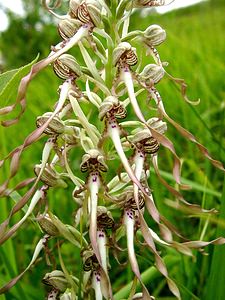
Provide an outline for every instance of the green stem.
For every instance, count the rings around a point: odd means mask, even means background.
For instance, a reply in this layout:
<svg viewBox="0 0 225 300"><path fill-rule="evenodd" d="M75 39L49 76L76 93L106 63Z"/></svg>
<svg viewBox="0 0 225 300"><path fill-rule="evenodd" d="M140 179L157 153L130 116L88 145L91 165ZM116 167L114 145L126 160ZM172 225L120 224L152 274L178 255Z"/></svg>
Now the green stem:
<svg viewBox="0 0 225 300"><path fill-rule="evenodd" d="M113 47L109 42L108 44L108 58L107 63L105 67L105 78L106 78L105 80L106 86L110 89L112 85L112 70L113 66L112 62L113 54Z"/></svg>
<svg viewBox="0 0 225 300"><path fill-rule="evenodd" d="M111 3L111 11L112 15L109 19L110 27L110 32L109 34L112 39L114 43L112 45L110 41L107 41L108 54L108 58L107 63L105 67L105 74L106 78L105 83L106 81L106 86L110 89L111 89L113 80L113 71L112 73L113 67L114 67L112 62L113 56L113 52L115 45L116 38L115 34L116 30L115 31L116 25L116 9L118 4L117 2L119 1L115 0L112 0Z"/></svg>

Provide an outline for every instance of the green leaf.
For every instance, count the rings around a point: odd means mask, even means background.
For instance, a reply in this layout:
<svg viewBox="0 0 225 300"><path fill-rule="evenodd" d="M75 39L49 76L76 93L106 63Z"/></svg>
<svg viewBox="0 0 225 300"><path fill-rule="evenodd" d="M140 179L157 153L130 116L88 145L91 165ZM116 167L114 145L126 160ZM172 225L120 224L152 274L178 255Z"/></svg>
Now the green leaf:
<svg viewBox="0 0 225 300"><path fill-rule="evenodd" d="M214 246L213 258L212 259L210 274L209 279L207 285L206 294L204 299L207 300L215 299L219 300L223 300L224 299L225 291L225 284L224 286L225 278L225 267L224 269L225 261L225 245L221 245L223 246ZM224 176L224 181L223 194L221 200L221 208L219 220L224 222L225 218L225 200L224 202L225 196L225 178ZM218 224L217 232L217 236L225 236L225 230L222 226L221 228Z"/></svg>
<svg viewBox="0 0 225 300"><path fill-rule="evenodd" d="M181 181L183 185L184 184L190 186L193 190L200 191L206 194L212 195L219 198L221 197L221 193L213 189L205 187L206 186L202 185L201 184L185 178L183 177L181 177ZM160 174L166 179L174 181L173 175L165 171L160 170ZM153 171L152 169L152 173L155 173L154 169Z"/></svg>
<svg viewBox="0 0 225 300"><path fill-rule="evenodd" d="M1 74L0 77L0 91L2 91L7 84L11 79L18 71L20 69L13 69Z"/></svg>
<svg viewBox="0 0 225 300"><path fill-rule="evenodd" d="M26 65L20 68L8 71L0 75L0 106L2 107L6 105L13 98L14 98L17 93L18 86L22 78L29 73L30 69L34 63L36 63L38 59L39 55L37 55L37 56L33 61Z"/></svg>

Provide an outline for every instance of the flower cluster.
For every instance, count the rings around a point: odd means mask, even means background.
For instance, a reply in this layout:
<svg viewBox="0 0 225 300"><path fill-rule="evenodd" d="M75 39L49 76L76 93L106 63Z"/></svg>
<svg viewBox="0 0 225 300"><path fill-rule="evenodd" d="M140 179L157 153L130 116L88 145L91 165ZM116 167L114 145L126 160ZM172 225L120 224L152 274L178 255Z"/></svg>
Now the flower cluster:
<svg viewBox="0 0 225 300"><path fill-rule="evenodd" d="M134 288L129 299L153 299L142 279L134 247L135 234L141 234L145 244L154 256L156 267L165 278L171 293L180 300L180 293L175 283L168 274L166 266L156 247L155 242L167 247L171 247L187 255L192 255L191 248L201 248L211 243L220 244L225 242L222 237L210 242L196 241L187 241L179 243L174 240L174 235L179 235L173 225L161 215L154 202L149 169L151 164L163 185L185 205L202 213L200 206L188 204L180 192L168 184L160 175L158 164L158 151L161 146L166 147L174 157L173 176L178 185L182 186L180 179L180 161L173 144L166 136L168 122L172 124L182 135L197 145L200 151L217 167L224 170L221 163L211 158L206 148L198 142L194 136L178 124L167 114L156 84L166 76L171 76L165 71L166 63L161 61L158 46L166 40L166 31L158 25L151 25L144 31L136 30L129 33L129 24L133 9L169 4L159 0L70 0L67 14L61 16L54 12L61 2L57 0L54 6L48 7L48 1L43 1L44 7L59 20L58 31L62 41L52 48L48 57L33 65L29 74L21 81L17 102L4 110L4 114L9 113L19 104L25 109L25 97L27 86L37 73L51 63L54 73L63 81L59 88L59 97L53 112L46 112L36 120L37 129L28 136L23 144L10 153L6 159L12 158L10 178L5 181L0 189L1 194L5 196L12 192L8 187L9 181L18 172L18 164L22 151L42 136L48 137L43 149L41 163L35 165L34 170L36 177L33 181L27 180L14 189L31 184L33 185L13 208L8 218L0 226L0 244L9 239L29 217L38 203L45 203L45 212L37 214L36 219L44 235L38 243L29 266L19 275L0 289L1 294L13 286L32 265L42 250L47 251L47 244L49 239L63 238L80 249L83 266L83 275L79 280L76 274L70 275L67 271L60 253L61 270L55 269L43 276L43 283L51 287L46 299L92 299L93 288L97 300L114 298L109 273L110 264L109 259L110 255L121 250L117 243L122 239L126 239L129 262L132 270L142 287L142 293L137 293ZM62 223L47 207L48 189L67 188L69 184L74 186L71 198L76 202L77 208L74 226ZM80 174L84 172L84 177L78 177L79 171L73 172L70 160L70 153L79 148L84 152L80 162ZM31 197L29 207L22 219L7 230L10 219L15 213L23 208ZM146 101L153 100L155 116L148 119L148 111L142 112L140 103L144 97L147 93ZM138 42L146 52L146 56L150 56L153 62L147 65L141 70L140 55L134 46ZM145 209L156 223L161 233L161 238L148 226L144 216ZM104 175L109 171L109 161L119 159L122 165L117 174ZM75 59L73 55L66 53L75 46L80 50L85 65ZM135 119L128 118L131 108L135 115ZM4 125L9 125L18 121L19 117ZM129 149L134 153L128 157ZM188 101L184 89L184 99ZM86 114L87 108L90 114Z"/></svg>

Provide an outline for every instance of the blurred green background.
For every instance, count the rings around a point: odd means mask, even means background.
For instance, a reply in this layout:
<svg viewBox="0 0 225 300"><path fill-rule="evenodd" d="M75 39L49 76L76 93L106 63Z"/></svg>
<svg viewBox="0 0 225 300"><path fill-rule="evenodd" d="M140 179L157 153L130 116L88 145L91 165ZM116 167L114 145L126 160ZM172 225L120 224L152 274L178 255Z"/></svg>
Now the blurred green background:
<svg viewBox="0 0 225 300"><path fill-rule="evenodd" d="M166 77L158 86L169 115L198 138L209 150L213 157L225 162L225 141L224 136L225 114L224 64L225 48L224 38L225 26L225 2L213 0L162 15L154 13L144 17L138 11L133 15L131 28L143 30L151 24L158 24L167 30L167 41L158 48L162 60L170 63L166 70L175 77L185 78L188 85L188 95L190 99L201 99L199 106L192 106L184 102L177 87ZM49 54L49 46L57 43L59 39L54 20L40 6L38 1L24 0L26 14L22 18L8 11L10 26L0 37L0 53L2 57L1 72L16 68L31 62L39 52L41 58ZM216 300L224 300L224 287L215 297L215 289L220 290L217 276L220 275L221 285L225 286L221 263L225 260L225 248L220 246L212 261L214 247L207 247L208 256L196 251L194 259L180 255L173 251L159 248L163 257L167 256L169 273L173 277L181 291L183 300L199 299ZM220 211L223 185L223 173L215 168L202 156L194 145L182 138L174 128L169 125L167 136L173 141L178 154L183 160L182 177L193 186L193 190L183 193L188 201L199 204L206 208L214 207ZM47 111L51 111L57 98L57 89L60 82L49 67L36 77L29 87L27 99L27 110L18 125L8 128L0 127L0 156L1 160L11 150L22 143L25 138L35 127L36 117ZM209 218L192 216L168 206L165 201L173 198L159 182L156 176L152 173L151 184L157 205L161 213L176 225L187 239L198 239L202 237L206 240L214 239L218 233L225 234L224 220L225 210L221 214L221 226L217 229L219 216ZM0 286L23 270L28 264L33 252L34 246L42 235L37 226L30 219L13 238L0 247ZM41 279L49 270L43 257L10 292L0 298L9 300L32 299L36 300L44 299L45 292ZM74 224L72 215L77 206L70 198L71 186L69 191L50 192L49 201L53 212L68 224ZM39 162L43 143L43 139L24 152L19 173L12 181L11 186L28 177L33 177L33 165ZM148 285L156 299L174 299L168 291L165 280L156 273L148 278ZM132 271L117 266L113 260L110 274L116 292L132 280ZM170 152L160 149L160 167L169 183L174 185L170 172L173 162ZM67 244L63 249L66 266L75 273L78 267L77 261L79 254L72 246ZM147 270L154 258L143 248L137 250L141 271ZM0 199L0 222L6 218L14 202L10 199ZM9 172L9 163L1 169L0 178L2 182ZM79 169L80 158L72 161L72 170ZM17 95L13 92L7 100L12 101ZM14 218L12 224L24 214L20 213ZM156 230L156 225L150 221L150 225ZM79 58L79 53L74 50L75 55ZM171 258L177 258L173 264ZM149 61L145 60L143 65Z"/></svg>

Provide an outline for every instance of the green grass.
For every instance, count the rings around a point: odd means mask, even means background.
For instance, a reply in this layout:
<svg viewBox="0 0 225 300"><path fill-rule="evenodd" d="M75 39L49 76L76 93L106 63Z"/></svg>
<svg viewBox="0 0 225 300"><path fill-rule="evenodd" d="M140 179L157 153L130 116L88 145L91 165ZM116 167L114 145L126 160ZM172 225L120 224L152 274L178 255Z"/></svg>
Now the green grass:
<svg viewBox="0 0 225 300"><path fill-rule="evenodd" d="M176 77L184 78L188 84L188 96L192 99L201 98L200 106L192 107L184 101L175 85L168 79L164 79L159 85L159 90L165 103L168 114L190 131L206 146L214 157L224 161L225 153L224 127L225 123L224 60L225 47L224 43L225 9L223 5L217 7L212 4L206 3L179 11L175 11L165 15L151 15L142 18L138 13L134 15L133 29L145 29L148 25L156 23L165 28L167 32L167 41L158 49L163 60L170 62L167 71ZM182 138L174 128L169 125L168 135L174 143L177 152L184 161L182 171L182 177L186 179L188 183L193 184L193 190L183 193L190 202L202 204L207 208L220 208L223 180L223 175L221 171L217 170L204 160L194 145ZM206 292L213 295L209 300L215 295L211 292L217 287L218 281L222 283L225 279L217 278L215 274L221 274L219 268L224 268L218 262L223 255L224 247L217 247L214 255L214 247L210 246L206 251L210 254L206 257L200 253L195 252L195 260L177 254L179 259L175 265L169 259L168 266L169 272L180 288L183 300L199 299L203 300ZM27 110L18 125L10 128L0 128L0 158L4 157L12 149L23 142L24 138L35 128L36 117L47 111L51 111L57 98L56 90L60 82L53 74L50 68L42 72L31 84L27 98ZM41 234L34 225L31 221L27 221L12 240L6 243L0 250L0 284L6 281L14 274L24 269L30 260L34 246ZM151 182L157 205L162 213L177 226L184 235L191 239L198 239L207 220L194 217L188 218L186 214L167 206L164 200L173 198L161 184L153 173ZM12 290L0 299L17 300L25 299L23 293L27 294L27 299L44 299L44 290L41 280L44 274L50 270L42 258L36 265ZM57 192L51 192L49 198L50 206L55 214L69 224L73 223L72 213L76 207L71 198L70 194L65 191L57 190ZM33 176L33 165L39 162L43 139L24 152L22 159L20 172L12 181L12 186L23 179ZM141 270L150 274L146 281L147 286L157 295L157 299L170 299L171 295L168 291L166 285L162 284L162 277L158 276L151 267L152 256L148 255L148 264L141 256L140 261ZM130 285L127 281L127 273L112 260L111 280L115 285L117 291L121 289L116 295L118 300L124 297L124 289L129 290ZM164 176L171 184L175 184L170 176L172 161L170 154L166 150L160 149L160 167L164 172ZM66 264L74 271L73 267L77 262L72 247L67 244L63 250ZM224 234L224 228L216 230L216 222L209 222L204 239L208 240L213 239L220 234ZM12 199L1 199L0 206L1 215L0 220L5 218L13 204ZM1 182L8 171L7 163L0 175ZM80 161L71 161L74 171ZM160 249L163 257L169 258L167 251ZM224 221L224 210L219 218ZM223 300L223 296L218 295L217 300ZM13 218L12 223L16 221L17 216ZM148 61L144 60L143 65ZM209 273L211 274L208 282ZM151 223L154 229L155 225ZM213 260L211 269L212 256Z"/></svg>

